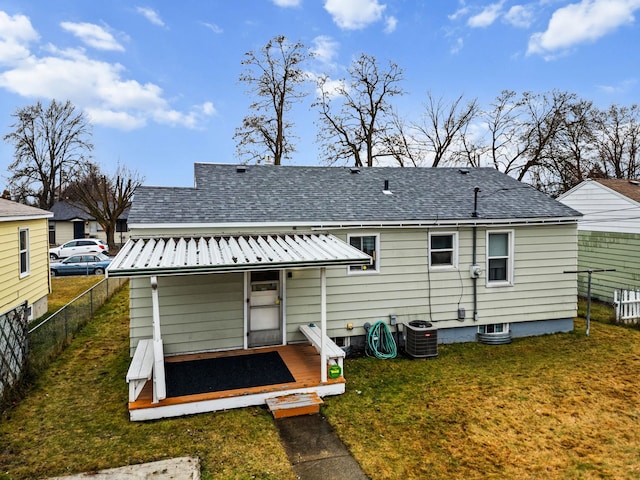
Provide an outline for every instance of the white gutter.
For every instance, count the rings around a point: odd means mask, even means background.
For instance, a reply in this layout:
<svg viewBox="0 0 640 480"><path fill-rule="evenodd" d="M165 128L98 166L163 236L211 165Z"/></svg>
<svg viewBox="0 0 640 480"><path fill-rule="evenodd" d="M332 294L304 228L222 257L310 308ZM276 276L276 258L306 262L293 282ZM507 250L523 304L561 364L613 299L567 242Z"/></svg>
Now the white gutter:
<svg viewBox="0 0 640 480"><path fill-rule="evenodd" d="M313 231L319 230L367 228L430 228L440 226L458 226L509 225L554 224L575 223L582 217L576 216L571 217L536 217L521 219L469 219L465 220L439 219L400 222L394 221L350 222L332 222L320 223L298 222L274 222L230 223L159 223L150 224L142 223L129 224L130 230L177 229L198 229L206 231L208 229L224 229L230 232L237 232L237 229L286 229L305 228ZM165 236L172 236L168 232Z"/></svg>

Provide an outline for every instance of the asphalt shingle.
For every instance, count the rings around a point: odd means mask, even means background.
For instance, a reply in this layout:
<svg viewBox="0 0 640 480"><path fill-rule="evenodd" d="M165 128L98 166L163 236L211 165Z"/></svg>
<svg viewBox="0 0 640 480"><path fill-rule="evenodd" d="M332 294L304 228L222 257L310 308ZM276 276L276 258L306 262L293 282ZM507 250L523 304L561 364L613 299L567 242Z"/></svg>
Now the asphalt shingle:
<svg viewBox="0 0 640 480"><path fill-rule="evenodd" d="M158 187L140 187L136 192L129 218L129 223L198 223L209 224L271 222L316 224L342 222L384 222L458 220L471 219L474 208L474 188L479 187L477 214L479 219L516 219L576 217L579 213L529 186L491 168L404 168L384 167L362 168L356 173L348 167L249 166L241 173L235 165L195 164L195 188ZM383 193L386 182L391 194Z"/></svg>

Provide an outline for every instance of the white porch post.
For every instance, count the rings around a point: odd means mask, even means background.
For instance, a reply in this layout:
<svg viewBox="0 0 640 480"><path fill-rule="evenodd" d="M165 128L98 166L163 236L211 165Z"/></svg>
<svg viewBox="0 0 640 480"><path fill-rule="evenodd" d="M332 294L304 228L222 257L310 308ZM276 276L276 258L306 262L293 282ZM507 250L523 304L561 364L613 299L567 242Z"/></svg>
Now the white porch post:
<svg viewBox="0 0 640 480"><path fill-rule="evenodd" d="M327 364L326 333L326 267L321 267L320 271L321 275L321 316L320 320L321 326L321 351L320 355L321 361L321 383L327 383Z"/></svg>
<svg viewBox="0 0 640 480"><path fill-rule="evenodd" d="M151 280L152 296L153 337L154 364L153 373L153 403L156 403L166 398L166 385L164 363L163 345L161 335L159 301L157 287L157 277L152 275Z"/></svg>

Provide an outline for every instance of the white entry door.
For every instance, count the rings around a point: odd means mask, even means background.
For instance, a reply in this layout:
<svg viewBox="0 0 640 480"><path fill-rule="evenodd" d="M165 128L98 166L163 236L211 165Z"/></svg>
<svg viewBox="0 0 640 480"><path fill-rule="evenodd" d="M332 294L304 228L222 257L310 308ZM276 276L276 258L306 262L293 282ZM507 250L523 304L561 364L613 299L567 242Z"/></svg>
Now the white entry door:
<svg viewBox="0 0 640 480"><path fill-rule="evenodd" d="M249 315L248 346L253 347L282 344L282 331L281 284L279 271L266 271L264 272L251 272L249 290Z"/></svg>

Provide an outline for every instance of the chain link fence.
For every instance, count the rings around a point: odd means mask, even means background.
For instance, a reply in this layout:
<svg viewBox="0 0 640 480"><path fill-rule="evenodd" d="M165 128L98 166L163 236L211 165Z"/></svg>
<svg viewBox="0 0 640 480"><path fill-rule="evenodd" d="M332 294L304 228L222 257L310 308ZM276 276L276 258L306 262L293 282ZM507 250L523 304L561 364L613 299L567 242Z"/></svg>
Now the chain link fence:
<svg viewBox="0 0 640 480"><path fill-rule="evenodd" d="M97 309L106 303L126 282L128 278L106 278L77 297L52 315L29 330L29 366L32 371L39 372L47 366L55 356L67 346L77 331L91 319Z"/></svg>

